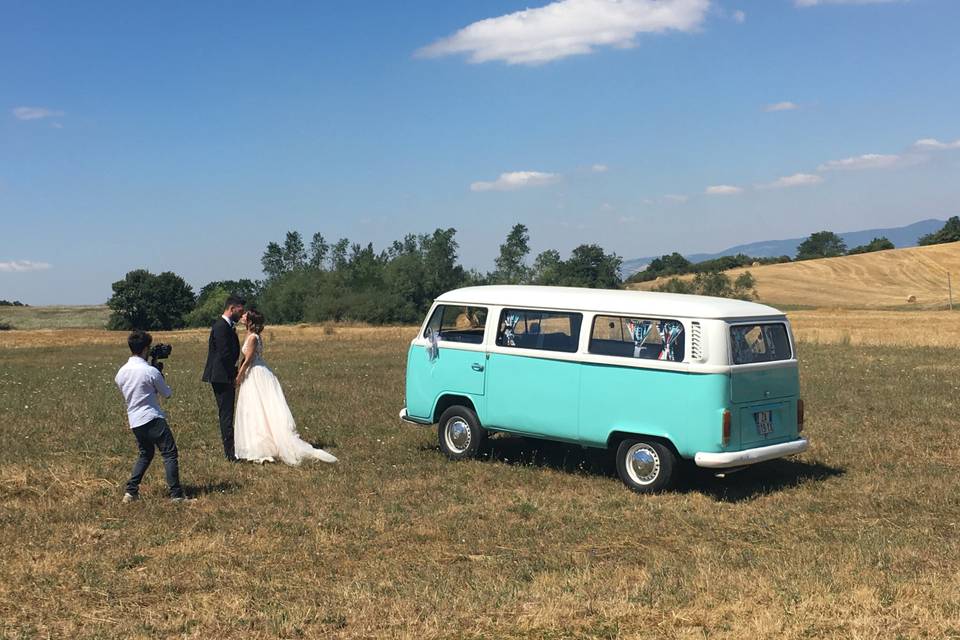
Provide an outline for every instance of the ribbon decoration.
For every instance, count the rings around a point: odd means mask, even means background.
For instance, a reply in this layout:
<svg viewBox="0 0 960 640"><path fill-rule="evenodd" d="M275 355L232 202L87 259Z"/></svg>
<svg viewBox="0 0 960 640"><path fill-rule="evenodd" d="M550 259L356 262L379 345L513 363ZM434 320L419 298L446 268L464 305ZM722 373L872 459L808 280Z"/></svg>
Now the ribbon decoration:
<svg viewBox="0 0 960 640"><path fill-rule="evenodd" d="M649 334L653 326L652 321L635 319L628 319L628 327L634 343L634 358L641 358L641 353L642 345L644 341Z"/></svg>
<svg viewBox="0 0 960 640"><path fill-rule="evenodd" d="M658 329L661 337L662 349L658 357L659 360L678 361L677 354L678 339L681 335L683 331L683 326L679 321L671 320L660 321Z"/></svg>
<svg viewBox="0 0 960 640"><path fill-rule="evenodd" d="M515 329L522 317L518 314L510 314L504 317L504 322L503 337L506 346L516 347L515 334Z"/></svg>
<svg viewBox="0 0 960 640"><path fill-rule="evenodd" d="M427 330L427 336L428 344L426 350L428 358L431 363L437 359L439 355L439 331L431 328Z"/></svg>

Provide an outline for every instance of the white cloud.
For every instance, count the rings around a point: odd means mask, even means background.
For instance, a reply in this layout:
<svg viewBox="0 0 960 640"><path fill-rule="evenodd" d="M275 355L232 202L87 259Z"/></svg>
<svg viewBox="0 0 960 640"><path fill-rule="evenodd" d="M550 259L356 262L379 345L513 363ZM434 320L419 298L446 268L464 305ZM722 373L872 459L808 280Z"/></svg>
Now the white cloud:
<svg viewBox="0 0 960 640"><path fill-rule="evenodd" d="M53 266L48 263L42 262L36 262L25 260L16 260L12 261L0 261L0 272L26 272L50 269Z"/></svg>
<svg viewBox="0 0 960 640"><path fill-rule="evenodd" d="M925 151L932 151L943 150L960 149L960 139L952 142L942 142L936 139L928 138L916 140L913 146L914 150Z"/></svg>
<svg viewBox="0 0 960 640"><path fill-rule="evenodd" d="M608 171L608 166L603 164L595 164L591 166L591 171L595 173L603 173Z"/></svg>
<svg viewBox="0 0 960 640"><path fill-rule="evenodd" d="M507 191L552 184L560 179L559 174L535 171L504 172L494 181L480 181L470 184L471 191L479 192L484 191Z"/></svg>
<svg viewBox="0 0 960 640"><path fill-rule="evenodd" d="M12 109L13 115L20 120L34 120L55 117L63 117L64 111L53 110L45 107L30 107L22 106Z"/></svg>
<svg viewBox="0 0 960 640"><path fill-rule="evenodd" d="M793 110L799 109L799 105L793 102L788 101L784 101L765 106L764 109L765 112L777 112Z"/></svg>
<svg viewBox="0 0 960 640"><path fill-rule="evenodd" d="M788 188L802 186L811 186L823 182L823 177L811 174L798 173L793 175L782 177L773 182L762 185L758 185L757 189L771 189Z"/></svg>
<svg viewBox="0 0 960 640"><path fill-rule="evenodd" d="M418 50L415 55L423 57L439 57L449 55L466 54L470 63L501 61L511 64L537 65L574 55L588 54L602 46L625 48L634 47L636 36L641 33L660 33L671 30L692 33L703 23L711 0L558 0L545 6L521 11L475 22L446 37Z"/></svg>
<svg viewBox="0 0 960 640"><path fill-rule="evenodd" d="M736 195L742 193L743 189L740 187L728 185L716 185L707 187L705 193L708 195Z"/></svg>
<svg viewBox="0 0 960 640"><path fill-rule="evenodd" d="M685 195L673 194L668 194L663 196L663 199L667 201L679 203L684 203L688 201L689 197Z"/></svg>
<svg viewBox="0 0 960 640"><path fill-rule="evenodd" d="M809 7L821 5L832 4L861 5L870 4L880 4L905 1L907 0L795 0L794 4L798 7Z"/></svg>
<svg viewBox="0 0 960 640"><path fill-rule="evenodd" d="M735 10L732 15L734 21L740 24L744 23L746 19L746 15L744 11L740 10Z"/></svg>
<svg viewBox="0 0 960 640"><path fill-rule="evenodd" d="M846 170L863 170L889 168L894 166L901 160L899 155L866 154L858 156L837 160L833 160L820 165L817 171Z"/></svg>

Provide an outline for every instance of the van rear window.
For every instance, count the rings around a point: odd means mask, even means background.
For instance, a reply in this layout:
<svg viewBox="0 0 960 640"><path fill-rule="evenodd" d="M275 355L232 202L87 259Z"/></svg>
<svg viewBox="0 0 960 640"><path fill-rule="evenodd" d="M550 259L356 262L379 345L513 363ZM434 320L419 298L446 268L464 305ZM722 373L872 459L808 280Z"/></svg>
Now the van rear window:
<svg viewBox="0 0 960 640"><path fill-rule="evenodd" d="M683 361L685 344L683 324L678 320L607 316L597 316L594 321L589 348L590 353L602 355L644 359L652 359L678 362Z"/></svg>
<svg viewBox="0 0 960 640"><path fill-rule="evenodd" d="M534 310L506 309L501 314L496 343L498 346L575 353L578 348L582 314Z"/></svg>
<svg viewBox="0 0 960 640"><path fill-rule="evenodd" d="M786 325L782 323L768 323L764 324L754 324L736 325L730 327L733 359L733 364L745 364L788 360L792 358L792 352Z"/></svg>

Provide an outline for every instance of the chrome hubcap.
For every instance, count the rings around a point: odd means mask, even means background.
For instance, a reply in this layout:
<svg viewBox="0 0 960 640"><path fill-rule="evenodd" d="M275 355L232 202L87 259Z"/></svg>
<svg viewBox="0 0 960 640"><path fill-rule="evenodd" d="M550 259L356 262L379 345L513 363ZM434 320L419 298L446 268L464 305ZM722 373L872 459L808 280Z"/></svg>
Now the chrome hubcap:
<svg viewBox="0 0 960 640"><path fill-rule="evenodd" d="M627 466L627 471L632 480L640 484L649 484L653 482L659 474L660 468L660 460L655 450L647 444L640 443L633 446L628 450L626 458Z"/></svg>
<svg viewBox="0 0 960 640"><path fill-rule="evenodd" d="M469 448L472 438L472 433L468 424L461 417L454 417L446 424L445 431L445 437L448 448L458 453L462 453Z"/></svg>

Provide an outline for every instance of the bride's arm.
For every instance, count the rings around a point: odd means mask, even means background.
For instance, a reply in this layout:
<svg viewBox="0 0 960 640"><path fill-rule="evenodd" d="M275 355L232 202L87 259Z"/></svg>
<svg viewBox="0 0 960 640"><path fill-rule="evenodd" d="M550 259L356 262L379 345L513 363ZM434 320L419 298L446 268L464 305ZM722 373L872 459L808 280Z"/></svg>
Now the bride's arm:
<svg viewBox="0 0 960 640"><path fill-rule="evenodd" d="M249 368L254 356L255 350L254 340L256 339L255 334L251 333L247 337L241 350L244 357L244 359L240 367L234 385L239 386L243 380Z"/></svg>

